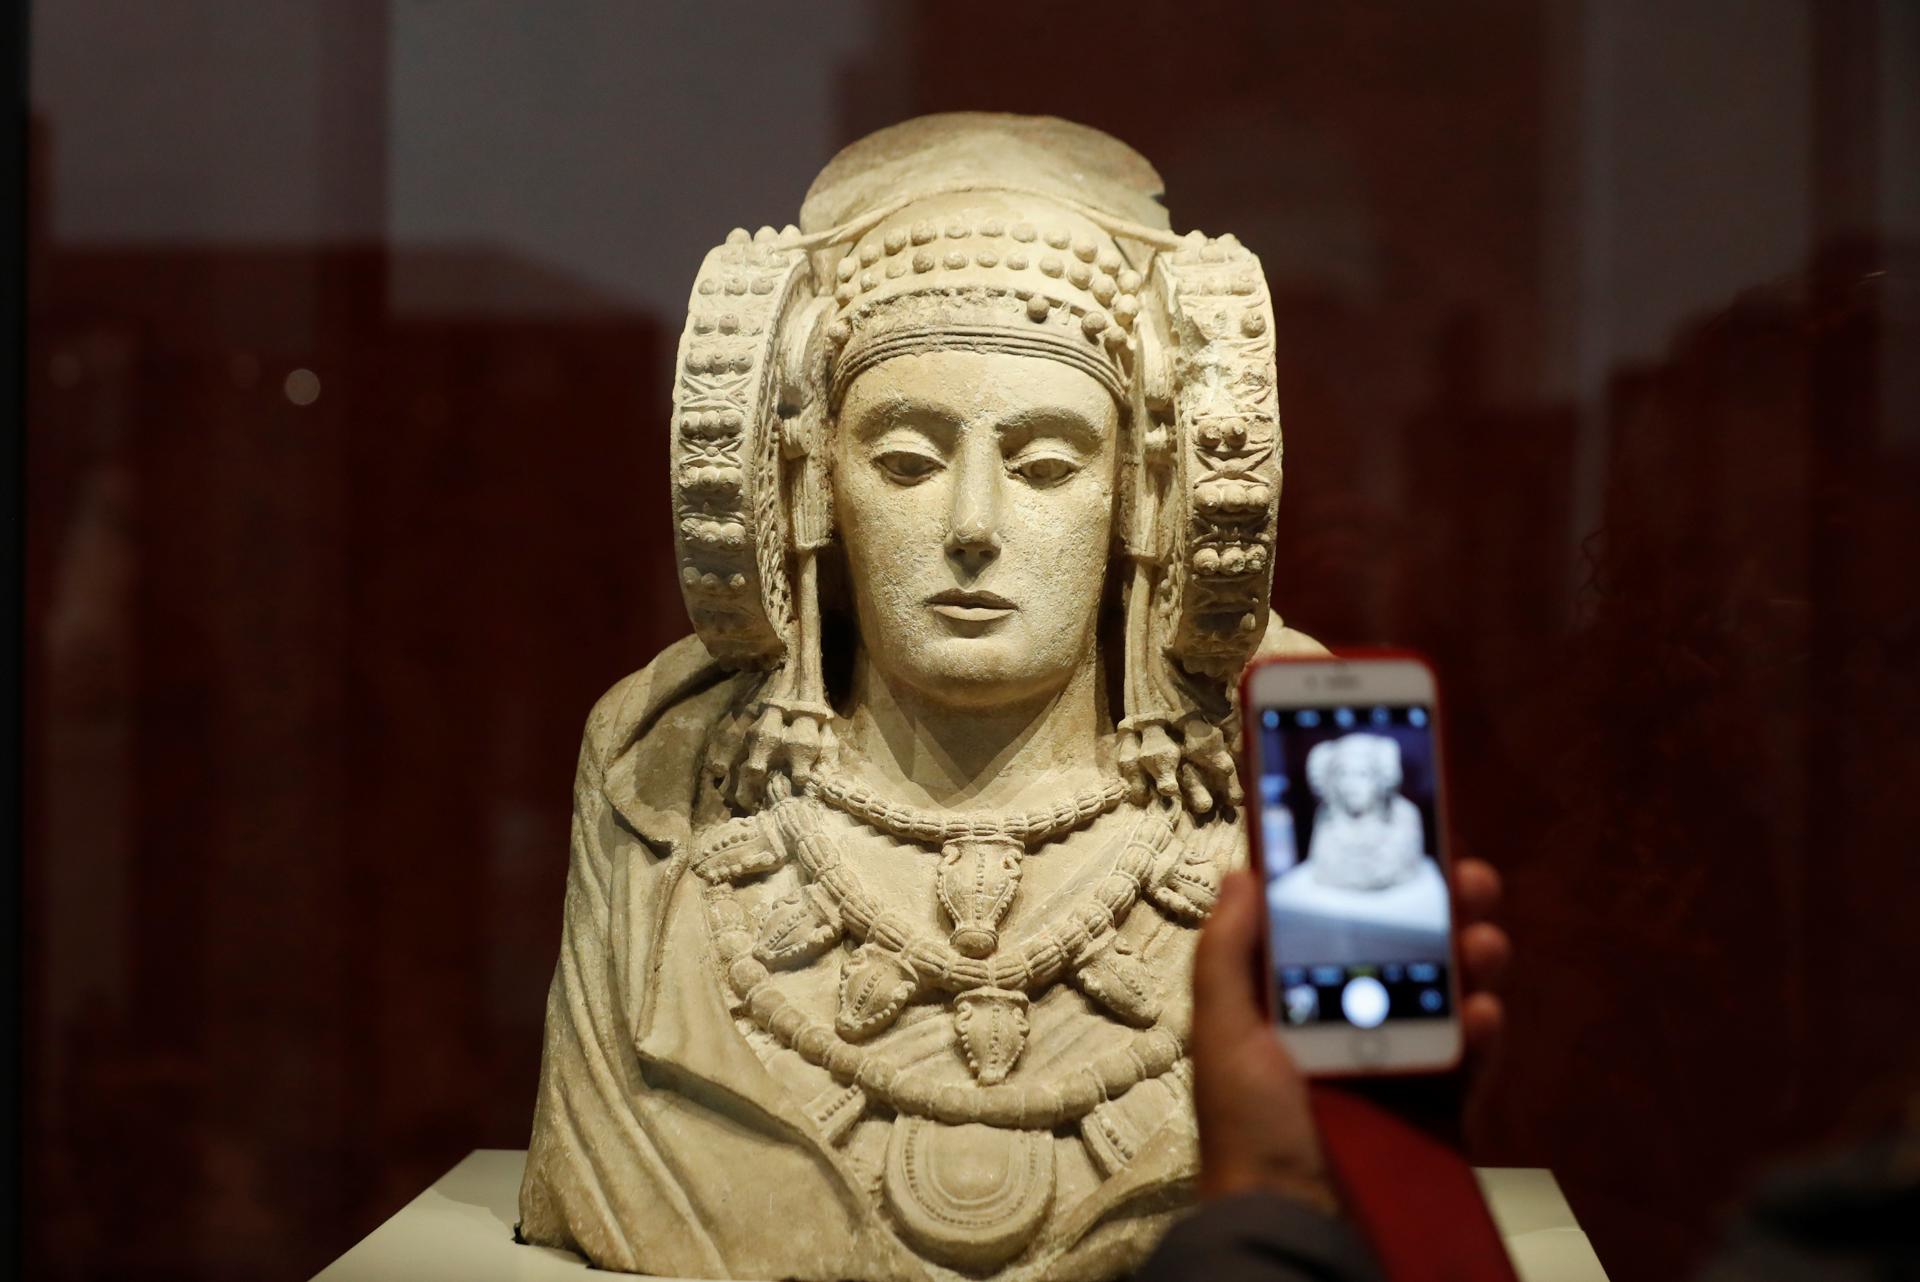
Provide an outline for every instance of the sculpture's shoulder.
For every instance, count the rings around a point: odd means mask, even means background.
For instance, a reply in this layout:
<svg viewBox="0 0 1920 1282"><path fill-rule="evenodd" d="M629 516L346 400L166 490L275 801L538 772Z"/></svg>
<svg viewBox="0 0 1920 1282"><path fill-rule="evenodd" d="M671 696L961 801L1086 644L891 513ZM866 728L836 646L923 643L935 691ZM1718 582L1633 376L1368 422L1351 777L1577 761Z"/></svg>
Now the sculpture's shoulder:
<svg viewBox="0 0 1920 1282"><path fill-rule="evenodd" d="M1397 829L1406 829L1418 834L1421 828L1421 815L1418 806L1408 798L1397 793L1391 797L1388 805L1389 823Z"/></svg>
<svg viewBox="0 0 1920 1282"><path fill-rule="evenodd" d="M622 679L597 701L587 719L576 785L578 798L603 797L630 829L659 850L675 849L688 838L697 772L714 729L755 674L738 672L718 662L697 637L690 636L667 647L642 669Z"/></svg>
<svg viewBox="0 0 1920 1282"><path fill-rule="evenodd" d="M602 770L692 700L704 705L712 700L698 700L698 696L743 679L716 659L697 636L690 635L663 648L648 664L618 681L595 702L587 718L582 745L583 761Z"/></svg>
<svg viewBox="0 0 1920 1282"><path fill-rule="evenodd" d="M1277 614L1269 615L1268 626L1254 654L1255 659L1278 656L1295 657L1326 655L1330 653L1327 647L1307 634L1285 626Z"/></svg>

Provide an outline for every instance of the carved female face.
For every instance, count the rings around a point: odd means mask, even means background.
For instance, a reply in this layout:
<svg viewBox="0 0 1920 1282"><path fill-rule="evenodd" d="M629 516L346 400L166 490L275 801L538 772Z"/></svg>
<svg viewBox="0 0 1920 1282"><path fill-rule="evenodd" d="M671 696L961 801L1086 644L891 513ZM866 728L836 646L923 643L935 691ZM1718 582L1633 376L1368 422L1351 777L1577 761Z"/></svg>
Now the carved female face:
<svg viewBox="0 0 1920 1282"><path fill-rule="evenodd" d="M1378 807L1386 794L1383 782L1369 763L1343 764L1334 774L1334 786L1340 806L1349 814L1357 815Z"/></svg>
<svg viewBox="0 0 1920 1282"><path fill-rule="evenodd" d="M1309 758L1309 771L1316 794L1348 815L1358 815L1380 808L1399 788L1401 776L1399 750L1391 739L1367 733L1356 733L1316 746Z"/></svg>
<svg viewBox="0 0 1920 1282"><path fill-rule="evenodd" d="M942 350L894 357L858 375L845 394L834 436L833 465L836 520L847 552L861 637L872 663L892 681L936 702L972 708L1043 697L1059 691L1082 663L1090 662L1112 531L1119 418L1111 395L1091 375L1038 356Z"/></svg>

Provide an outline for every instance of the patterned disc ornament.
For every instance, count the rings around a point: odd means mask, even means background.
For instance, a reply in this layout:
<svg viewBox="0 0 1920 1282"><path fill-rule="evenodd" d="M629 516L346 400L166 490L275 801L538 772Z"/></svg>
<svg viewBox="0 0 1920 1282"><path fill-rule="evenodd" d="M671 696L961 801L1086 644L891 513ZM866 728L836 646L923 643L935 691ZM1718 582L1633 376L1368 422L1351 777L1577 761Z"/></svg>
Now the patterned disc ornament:
<svg viewBox="0 0 1920 1282"><path fill-rule="evenodd" d="M1256 257L1231 236L1210 239L1192 232L1177 249L1157 255L1154 272L1168 320L1174 413L1172 494L1177 499L1167 515L1165 569L1155 598L1155 633L1171 656L1190 672L1233 683L1254 651L1267 625L1281 469L1281 436L1276 394L1273 317L1264 275Z"/></svg>
<svg viewBox="0 0 1920 1282"><path fill-rule="evenodd" d="M787 568L786 516L782 507L780 424L778 416L783 318L812 296L808 260L797 229L762 228L755 235L738 228L705 257L691 295L688 320L678 349L671 441L672 496L678 573L689 613L703 642L716 658L740 668L768 668L780 662L791 642L794 608Z"/></svg>

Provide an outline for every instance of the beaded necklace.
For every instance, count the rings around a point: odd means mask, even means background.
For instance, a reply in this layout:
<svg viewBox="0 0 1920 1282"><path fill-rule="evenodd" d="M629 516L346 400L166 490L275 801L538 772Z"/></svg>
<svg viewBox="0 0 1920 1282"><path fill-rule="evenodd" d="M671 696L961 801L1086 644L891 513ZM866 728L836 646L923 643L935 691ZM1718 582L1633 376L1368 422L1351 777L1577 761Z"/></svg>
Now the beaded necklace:
<svg viewBox="0 0 1920 1282"><path fill-rule="evenodd" d="M900 840L943 843L938 890L956 929L945 939L884 906L868 891L822 825L828 790L864 811L876 808L867 789L815 786L814 791L711 833L692 865L701 879L719 966L742 1014L783 1045L828 1071L850 1090L877 1097L896 1111L945 1123L1040 1129L1073 1122L1109 1098L1176 1066L1185 1054L1184 1038L1158 1023L1160 1008L1155 978L1116 929L1144 893L1177 920L1196 925L1210 906L1218 856L1235 833L1229 824L1195 832L1171 807L1144 807L1110 868L1048 922L999 948L997 922L1011 900L1024 844L1009 833L1052 839L1119 804L1097 788L1060 807L983 824L889 806L893 820L868 825ZM1114 1050L1041 1083L1006 1082L1025 1046L1030 1001L1064 977L1120 1021L1141 1030ZM957 1043L977 1082L958 1086L931 1068L902 1068L863 1043L891 1026L909 1002L930 992L949 995ZM773 972L803 966L845 938L856 944L841 976L839 1010L832 1023L812 1016L778 989ZM733 887L789 862L804 876L804 886L751 919ZM963 933L970 922L993 932L986 949ZM1015 866L1011 877L984 876L1009 863ZM962 822L966 835L949 836L946 824Z"/></svg>
<svg viewBox="0 0 1920 1282"><path fill-rule="evenodd" d="M860 784L841 778L821 778L808 785L809 793L839 811L901 840L938 846L957 839L1006 836L1031 849L1045 844L1114 809L1128 795L1125 782L1115 779L1087 789L1054 806L1010 815L955 815L943 811L891 802Z"/></svg>

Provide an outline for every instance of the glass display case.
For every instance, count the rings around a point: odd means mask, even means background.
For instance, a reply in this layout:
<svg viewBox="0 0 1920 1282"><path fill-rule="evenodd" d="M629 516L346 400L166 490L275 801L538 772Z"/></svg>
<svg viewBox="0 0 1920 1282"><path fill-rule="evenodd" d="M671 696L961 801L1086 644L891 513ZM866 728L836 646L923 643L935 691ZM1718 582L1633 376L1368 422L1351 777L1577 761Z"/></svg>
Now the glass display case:
<svg viewBox="0 0 1920 1282"><path fill-rule="evenodd" d="M1552 1169L1614 1277L1675 1279L1716 1240L1718 1210L1778 1162L1890 1115L1915 1091L1920 1042L1907 982L1920 687L1913 550L1920 526L1920 15L1894 0L1688 8L1655 3L1033 5L1018 19L917 1L766 5L279 0L153 5L75 0L31 12L25 641L26 1231L33 1277L309 1277L473 1149L525 1146L561 917L571 763L596 696L687 631L668 521L668 422L676 339L700 257L733 226L782 221L840 145L928 111L981 108L1072 117L1138 147L1165 175L1178 226L1231 229L1263 258L1272 295L1287 473L1275 551L1274 608L1326 642L1398 642L1431 654L1447 687L1453 810L1462 843L1503 870L1515 952L1506 1043L1475 1095L1475 1159Z"/></svg>

